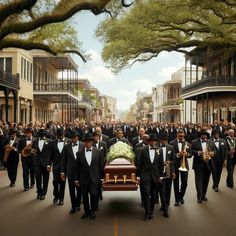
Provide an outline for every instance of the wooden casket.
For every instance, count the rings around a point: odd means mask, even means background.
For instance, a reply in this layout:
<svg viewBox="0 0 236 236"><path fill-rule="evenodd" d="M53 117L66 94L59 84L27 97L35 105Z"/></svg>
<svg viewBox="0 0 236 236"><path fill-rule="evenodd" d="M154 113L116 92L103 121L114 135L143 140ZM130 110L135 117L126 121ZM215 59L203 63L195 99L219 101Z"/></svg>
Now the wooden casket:
<svg viewBox="0 0 236 236"><path fill-rule="evenodd" d="M105 176L105 178L103 184L103 190L106 191L136 191L138 187L136 180L136 172L137 168L131 163L127 160L123 158L117 158L105 166L104 170Z"/></svg>

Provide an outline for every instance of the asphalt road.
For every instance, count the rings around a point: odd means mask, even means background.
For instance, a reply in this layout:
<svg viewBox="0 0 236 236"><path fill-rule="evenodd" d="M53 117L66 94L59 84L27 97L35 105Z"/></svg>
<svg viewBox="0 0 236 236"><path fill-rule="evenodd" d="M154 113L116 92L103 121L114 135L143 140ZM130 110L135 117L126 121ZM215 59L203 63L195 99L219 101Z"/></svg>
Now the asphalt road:
<svg viewBox="0 0 236 236"><path fill-rule="evenodd" d="M154 219L146 222L142 221L144 211L140 206L140 197L139 192L103 192L104 200L100 202L100 209L97 213L97 218L94 222L88 219L81 220L82 210L73 215L69 215L70 201L67 187L66 189L65 206L52 205L52 175L50 179L49 191L44 201L36 200L36 189L32 189L27 192L23 192L22 171L20 165L15 189L10 187L6 172L0 172L0 236L45 236L49 235L68 236L94 235L99 236L154 236L158 235L162 236L169 235L180 236L187 235L209 235L220 236L224 235L231 236L236 236L236 188L230 189L225 186L226 170L224 170L220 186L220 193L215 193L211 188L213 182L210 182L207 196L209 201L199 205L196 200L196 192L194 182L194 175L192 169L190 172L189 183L185 199L185 204L179 207L174 207L174 195L173 190L171 205L169 210L170 218L164 218L158 211L160 206L156 205Z"/></svg>

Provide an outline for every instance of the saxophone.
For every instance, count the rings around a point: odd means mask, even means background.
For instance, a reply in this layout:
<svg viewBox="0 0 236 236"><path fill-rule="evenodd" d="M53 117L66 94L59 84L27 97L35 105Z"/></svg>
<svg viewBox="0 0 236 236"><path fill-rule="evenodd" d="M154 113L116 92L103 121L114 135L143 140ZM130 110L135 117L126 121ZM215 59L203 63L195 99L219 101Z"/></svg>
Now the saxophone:
<svg viewBox="0 0 236 236"><path fill-rule="evenodd" d="M37 150L33 148L32 149L32 144L33 143L29 144L23 149L21 155L22 153L22 157L28 157L32 155L35 156L37 155Z"/></svg>
<svg viewBox="0 0 236 236"><path fill-rule="evenodd" d="M212 159L214 155L214 154L211 150L207 142L206 144L206 148L203 154L202 159L203 161L207 163L212 160Z"/></svg>

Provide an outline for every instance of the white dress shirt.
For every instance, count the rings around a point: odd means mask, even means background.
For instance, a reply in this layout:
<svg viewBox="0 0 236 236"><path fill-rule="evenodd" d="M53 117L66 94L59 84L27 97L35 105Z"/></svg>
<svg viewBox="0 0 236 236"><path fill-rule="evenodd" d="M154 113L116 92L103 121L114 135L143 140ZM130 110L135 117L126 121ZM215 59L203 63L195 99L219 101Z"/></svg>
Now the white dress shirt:
<svg viewBox="0 0 236 236"><path fill-rule="evenodd" d="M64 147L64 140L63 138L63 142L59 142L58 140L57 146L60 153L61 153Z"/></svg>
<svg viewBox="0 0 236 236"><path fill-rule="evenodd" d="M11 140L10 138L10 146L14 146L13 145L15 141L15 137L14 140Z"/></svg>
<svg viewBox="0 0 236 236"><path fill-rule="evenodd" d="M201 142L203 152L207 151L206 150L206 142L202 142L202 139Z"/></svg>
<svg viewBox="0 0 236 236"><path fill-rule="evenodd" d="M86 149L85 147L85 155L87 162L90 167L92 159L92 146L90 149ZM87 151L87 150L91 150L91 151Z"/></svg>
<svg viewBox="0 0 236 236"><path fill-rule="evenodd" d="M76 144L78 145L73 146L74 142L73 144L72 142L72 149L75 160L76 160L77 157L77 153L79 149L79 143L77 142L78 143L74 143Z"/></svg>
<svg viewBox="0 0 236 236"><path fill-rule="evenodd" d="M182 144L183 146L182 142L181 142L178 140L177 139L178 143L178 148L180 153L182 150Z"/></svg>
<svg viewBox="0 0 236 236"><path fill-rule="evenodd" d="M214 138L215 145L217 148L218 150L219 148L219 140L215 140Z"/></svg>
<svg viewBox="0 0 236 236"><path fill-rule="evenodd" d="M29 141L27 137L26 141L26 144L27 146L32 143L32 136Z"/></svg>
<svg viewBox="0 0 236 236"><path fill-rule="evenodd" d="M44 145L44 140L39 140L38 143L39 149L41 153Z"/></svg>
<svg viewBox="0 0 236 236"><path fill-rule="evenodd" d="M154 162L155 154L155 149L151 149L151 146L149 146L149 154L151 162L152 164Z"/></svg>

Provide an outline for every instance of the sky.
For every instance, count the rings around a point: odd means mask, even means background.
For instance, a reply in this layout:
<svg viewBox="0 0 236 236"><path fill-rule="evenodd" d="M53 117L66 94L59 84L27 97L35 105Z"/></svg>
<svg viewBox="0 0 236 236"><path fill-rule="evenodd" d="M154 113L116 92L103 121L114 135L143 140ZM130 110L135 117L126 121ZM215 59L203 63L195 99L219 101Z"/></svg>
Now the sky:
<svg viewBox="0 0 236 236"><path fill-rule="evenodd" d="M153 86L154 88L157 84L161 84L167 80L171 79L171 75L180 68L184 66L184 58L183 54L175 53L176 52L171 53L163 52L156 58L144 63L136 63L130 69L125 69L118 74L113 74L111 71L103 61L101 57L101 53L103 45L95 36L95 31L99 23L106 16L95 16L84 11L83 13L77 14L74 18L76 28L78 32L78 37L82 44L82 48L84 52L90 54L90 60L85 63L78 57L74 57L78 66L79 74L79 78L88 78L91 84L99 90L101 94L111 96L117 98L117 110L128 110L132 104L134 104L136 100L136 92L139 91L151 93Z"/></svg>

